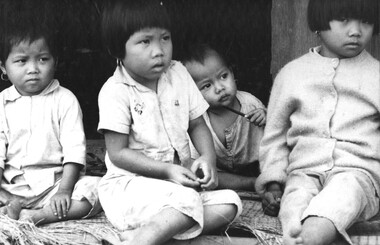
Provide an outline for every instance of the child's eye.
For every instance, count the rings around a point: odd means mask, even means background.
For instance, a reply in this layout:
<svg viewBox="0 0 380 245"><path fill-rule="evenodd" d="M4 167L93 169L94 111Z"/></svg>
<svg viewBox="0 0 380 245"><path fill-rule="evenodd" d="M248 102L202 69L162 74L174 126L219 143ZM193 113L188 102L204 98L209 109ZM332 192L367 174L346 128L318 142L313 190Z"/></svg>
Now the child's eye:
<svg viewBox="0 0 380 245"><path fill-rule="evenodd" d="M201 90L206 90L210 88L211 86L211 84L209 83L202 85L200 89Z"/></svg>
<svg viewBox="0 0 380 245"><path fill-rule="evenodd" d="M149 39L146 39L142 40L138 43L145 44L149 44L150 42L150 40Z"/></svg>
<svg viewBox="0 0 380 245"><path fill-rule="evenodd" d="M365 24L369 25L374 24L369 21L371 20L364 19L360 21L364 24Z"/></svg>
<svg viewBox="0 0 380 245"><path fill-rule="evenodd" d="M337 19L338 21L343 22L348 22L349 19L345 17L341 17Z"/></svg>
<svg viewBox="0 0 380 245"><path fill-rule="evenodd" d="M13 62L15 63L25 63L26 61L26 59L18 59Z"/></svg>
<svg viewBox="0 0 380 245"><path fill-rule="evenodd" d="M50 57L42 57L38 60L41 62L46 62L50 60Z"/></svg>
<svg viewBox="0 0 380 245"><path fill-rule="evenodd" d="M224 74L220 74L222 75L220 76L222 80L226 80L227 79L229 74L227 73L222 73Z"/></svg>
<svg viewBox="0 0 380 245"><path fill-rule="evenodd" d="M164 41L168 41L172 38L171 37L170 35L167 35L163 36L163 38Z"/></svg>

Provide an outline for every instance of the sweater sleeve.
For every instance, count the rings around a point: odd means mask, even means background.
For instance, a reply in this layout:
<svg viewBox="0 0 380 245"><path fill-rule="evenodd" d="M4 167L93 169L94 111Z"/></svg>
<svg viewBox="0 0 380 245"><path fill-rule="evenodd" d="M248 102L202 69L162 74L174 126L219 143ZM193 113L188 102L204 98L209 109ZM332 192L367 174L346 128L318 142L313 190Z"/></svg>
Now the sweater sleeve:
<svg viewBox="0 0 380 245"><path fill-rule="evenodd" d="M290 126L290 117L295 105L294 101L292 102L291 94L292 88L291 84L285 82L290 81L288 72L282 70L275 79L269 100L266 125L263 138L260 146L259 153L260 167L261 173L256 182L256 189L259 194L263 194L266 189L266 185L270 182L275 181L284 184L287 176L286 170L288 165L289 149L287 145L287 133Z"/></svg>

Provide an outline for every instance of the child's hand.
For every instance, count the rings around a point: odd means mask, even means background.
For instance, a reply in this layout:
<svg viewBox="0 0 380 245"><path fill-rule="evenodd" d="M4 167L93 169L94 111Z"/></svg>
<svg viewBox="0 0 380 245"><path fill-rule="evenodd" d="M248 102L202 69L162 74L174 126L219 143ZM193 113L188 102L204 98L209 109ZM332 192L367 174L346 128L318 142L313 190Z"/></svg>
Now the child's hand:
<svg viewBox="0 0 380 245"><path fill-rule="evenodd" d="M201 189L205 190L209 190L214 189L218 186L218 181L217 174L215 169L210 167L209 163L200 157L194 161L191 167L191 171L196 174L197 178L197 180L200 184Z"/></svg>
<svg viewBox="0 0 380 245"><path fill-rule="evenodd" d="M280 184L276 182L272 182L268 184L267 189L262 198L262 207L264 211L265 214L272 216L277 216L279 211L280 207L281 198L283 193Z"/></svg>
<svg viewBox="0 0 380 245"><path fill-rule="evenodd" d="M56 194L54 195L53 196L50 201L50 206L53 213L55 215L60 219L65 218L70 207L71 203L71 201L72 191L68 190L58 190Z"/></svg>
<svg viewBox="0 0 380 245"><path fill-rule="evenodd" d="M12 200L14 199L14 196L10 193L9 192L4 190L0 188L0 207L5 206Z"/></svg>
<svg viewBox="0 0 380 245"><path fill-rule="evenodd" d="M27 206L28 202L27 198L20 196L14 195L5 190L0 188L0 207L1 207L5 206L14 201L16 201L21 204L21 208L22 206L23 208Z"/></svg>
<svg viewBox="0 0 380 245"><path fill-rule="evenodd" d="M181 184L181 185L193 188L197 188L201 185L200 184L197 180L197 178L193 172L192 172L188 169L179 165L173 164L171 164L169 168L167 170L167 178L175 183Z"/></svg>
<svg viewBox="0 0 380 245"><path fill-rule="evenodd" d="M266 113L265 109L261 108L257 108L253 110L246 114L246 117L249 121L255 125L260 127L265 125L266 123Z"/></svg>

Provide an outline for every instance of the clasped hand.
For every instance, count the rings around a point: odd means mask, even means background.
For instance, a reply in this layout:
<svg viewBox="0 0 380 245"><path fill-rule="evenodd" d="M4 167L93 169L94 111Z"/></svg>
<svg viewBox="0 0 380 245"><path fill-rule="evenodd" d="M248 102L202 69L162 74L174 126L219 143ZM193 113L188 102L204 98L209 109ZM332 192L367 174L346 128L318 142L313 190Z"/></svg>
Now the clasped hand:
<svg viewBox="0 0 380 245"><path fill-rule="evenodd" d="M267 185L267 187L266 191L263 195L262 198L262 207L265 214L272 216L277 216L279 212L280 208L281 198L283 194L283 192L280 184L276 182L272 182Z"/></svg>
<svg viewBox="0 0 380 245"><path fill-rule="evenodd" d="M173 164L169 166L168 173L168 179L176 183L189 187L196 189L209 190L217 188L218 183L216 171L211 167L210 167L209 163L201 158L197 158L192 164L190 170L182 166ZM199 173L200 169L204 176L196 176L197 169Z"/></svg>
<svg viewBox="0 0 380 245"><path fill-rule="evenodd" d="M256 108L245 115L246 118L252 123L256 126L261 127L265 125L266 123L266 113L265 109L261 108Z"/></svg>

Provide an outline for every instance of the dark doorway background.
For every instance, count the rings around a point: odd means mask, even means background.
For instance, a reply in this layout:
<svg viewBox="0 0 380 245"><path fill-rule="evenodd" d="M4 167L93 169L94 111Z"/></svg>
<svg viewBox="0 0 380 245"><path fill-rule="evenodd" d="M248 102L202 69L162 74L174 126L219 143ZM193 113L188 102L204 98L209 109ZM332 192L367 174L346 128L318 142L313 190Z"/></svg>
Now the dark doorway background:
<svg viewBox="0 0 380 245"><path fill-rule="evenodd" d="M238 89L252 93L266 104L269 96L269 91L272 84L272 77L270 73L271 51L271 0L163 0L162 2L167 8L172 20L173 52L173 59L180 59L187 45L196 41L207 42L225 55L233 65L234 74L238 81ZM96 130L98 122L98 114L97 95L102 85L113 72L116 64L115 60L109 56L102 46L99 27L100 15L105 0L48 0L57 22L57 33L60 47L59 60L56 76L59 80L61 85L69 89L77 96L82 108L86 135L87 139L97 139L102 137ZM2 81L0 85L1 90L11 85Z"/></svg>

